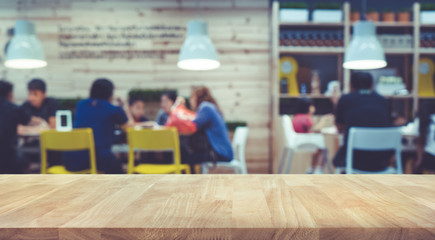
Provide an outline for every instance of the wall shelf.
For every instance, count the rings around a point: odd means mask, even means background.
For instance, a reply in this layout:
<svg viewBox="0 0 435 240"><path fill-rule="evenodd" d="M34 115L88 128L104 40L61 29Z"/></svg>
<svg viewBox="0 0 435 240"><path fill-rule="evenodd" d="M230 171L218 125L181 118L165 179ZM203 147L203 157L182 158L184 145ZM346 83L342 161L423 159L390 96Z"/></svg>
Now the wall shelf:
<svg viewBox="0 0 435 240"><path fill-rule="evenodd" d="M413 97L413 95L409 95L411 94L407 95L384 95L385 98L390 99L412 99Z"/></svg>
<svg viewBox="0 0 435 240"><path fill-rule="evenodd" d="M287 26L298 27L298 26L305 27L343 27L344 25L344 23L343 22L339 23L326 23L308 22L280 22L279 25L283 27Z"/></svg>
<svg viewBox="0 0 435 240"><path fill-rule="evenodd" d="M414 26L413 22L374 22L376 27L381 28L410 28L414 27ZM354 22L353 21L352 26L355 25L356 22Z"/></svg>
<svg viewBox="0 0 435 240"><path fill-rule="evenodd" d="M421 24L420 27L429 28L435 28L435 24Z"/></svg>
<svg viewBox="0 0 435 240"><path fill-rule="evenodd" d="M396 55L405 54L412 54L414 53L414 49L410 48L385 48L384 51L387 54L398 54Z"/></svg>
<svg viewBox="0 0 435 240"><path fill-rule="evenodd" d="M435 53L435 48L419 48L419 50L420 54L427 55L434 55Z"/></svg>
<svg viewBox="0 0 435 240"><path fill-rule="evenodd" d="M297 99L303 96L291 96L279 93L279 78L280 56L284 54L297 57L329 55L337 55L337 79L340 81L344 95L350 91L350 70L342 68L343 57L344 53L352 38L352 27L356 24L350 21L351 5L347 2L344 3L342 8L343 16L343 22L337 23L319 23L311 22L297 23L279 22L279 2L274 0L272 5L271 24L272 41L271 50L272 60L271 77L272 85L270 90L273 99L271 115L273 136L272 141L274 159L278 159L281 153L281 151L275 151L281 147L280 138L282 134L282 129L279 112L280 103L288 99ZM413 21L409 22L374 22L380 33L387 34L406 34L412 36L412 47L404 48L383 48L388 58L404 59L402 63L390 66L401 70L405 84L408 88L409 94L405 95L384 96L389 99L394 100L403 101L403 113L405 117L410 119L414 117L418 110L419 99L435 99L435 97L419 97L418 94L419 61L422 55L435 55L435 48L420 48L420 31L431 31L435 30L435 24L420 24L420 4L416 2L412 5L411 13L413 17ZM286 27L298 29L329 30L342 31L343 35L343 47L302 47L280 46L280 31L286 31ZM317 100L331 98L328 96L307 94L302 97L308 97Z"/></svg>
<svg viewBox="0 0 435 240"><path fill-rule="evenodd" d="M279 98L280 97L282 99L296 99L303 98L320 99L330 99L331 97L332 96L328 96L321 94L310 94L296 95L280 94Z"/></svg>
<svg viewBox="0 0 435 240"><path fill-rule="evenodd" d="M282 53L291 53L296 54L294 53L311 54L340 54L344 53L344 48L342 47L312 47L308 46L304 47L285 47L281 46L280 48L279 46L279 52Z"/></svg>

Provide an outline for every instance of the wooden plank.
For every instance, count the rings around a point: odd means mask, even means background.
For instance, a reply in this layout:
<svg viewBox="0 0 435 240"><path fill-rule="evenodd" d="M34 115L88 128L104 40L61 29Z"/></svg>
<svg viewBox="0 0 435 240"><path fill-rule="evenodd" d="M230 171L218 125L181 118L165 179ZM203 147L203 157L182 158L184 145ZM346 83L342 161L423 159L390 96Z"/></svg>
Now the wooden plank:
<svg viewBox="0 0 435 240"><path fill-rule="evenodd" d="M433 201L435 197L435 175L373 175L369 177L358 175L204 175L197 176L175 175L13 175L2 175L0 179L0 189L4 196L0 200L0 239L77 239L126 239L183 239L187 238L214 239L271 239L431 239L435 238L435 205Z"/></svg>

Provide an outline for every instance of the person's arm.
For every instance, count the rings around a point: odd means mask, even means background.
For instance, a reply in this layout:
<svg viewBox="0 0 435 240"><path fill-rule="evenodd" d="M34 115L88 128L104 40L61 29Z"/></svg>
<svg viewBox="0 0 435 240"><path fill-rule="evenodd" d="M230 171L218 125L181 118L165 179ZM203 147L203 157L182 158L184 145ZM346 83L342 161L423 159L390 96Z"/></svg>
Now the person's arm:
<svg viewBox="0 0 435 240"><path fill-rule="evenodd" d="M126 111L120 107L115 107L115 109L113 115L114 123L120 125L121 129L125 132L127 128L134 127L134 121L133 119L128 117L128 115Z"/></svg>
<svg viewBox="0 0 435 240"><path fill-rule="evenodd" d="M56 111L60 110L59 109L59 104L57 100L55 99L49 98L50 101L49 102L48 110L49 116L47 123L49 128L54 129L56 128Z"/></svg>
<svg viewBox="0 0 435 240"><path fill-rule="evenodd" d="M134 123L134 126L138 126L143 127L150 128L155 126L158 125L155 121L144 121L142 122Z"/></svg>
<svg viewBox="0 0 435 240"><path fill-rule="evenodd" d="M56 127L56 118L55 116L51 116L50 118L49 116L48 123L48 127L52 129L55 129Z"/></svg>
<svg viewBox="0 0 435 240"><path fill-rule="evenodd" d="M38 126L43 125L48 126L48 123L42 118L35 116L31 116L29 121L25 124L22 125L34 126Z"/></svg>
<svg viewBox="0 0 435 240"><path fill-rule="evenodd" d="M16 114L16 120L19 125L18 124L17 133L20 135L35 135L39 134L42 130L48 129L48 126L46 122L41 118L33 116L30 116L24 109L20 108L18 108Z"/></svg>
<svg viewBox="0 0 435 240"><path fill-rule="evenodd" d="M430 115L429 110L430 106L427 105L429 104L423 103L422 103L419 110L419 140L418 142L423 149L426 144L427 138L430 122Z"/></svg>
<svg viewBox="0 0 435 240"><path fill-rule="evenodd" d="M344 103L345 101L343 97L341 97L337 104L335 120L335 124L339 132L343 132L345 131L344 116L344 111L345 111L344 107Z"/></svg>
<svg viewBox="0 0 435 240"><path fill-rule="evenodd" d="M432 106L426 102L422 102L420 106L418 115L419 119L419 137L418 137L416 146L417 160L414 165L414 171L416 171L420 166L422 162L423 154L425 146L426 146L429 127L431 121L430 117L431 113L435 115L435 104L432 104Z"/></svg>
<svg viewBox="0 0 435 240"><path fill-rule="evenodd" d="M199 109L195 118L193 121L193 122L196 126L197 131L198 130L201 129L206 128L208 124L210 124L213 118L213 110L209 107L203 107Z"/></svg>
<svg viewBox="0 0 435 240"><path fill-rule="evenodd" d="M329 114L321 116L319 121L314 125L310 128L310 132L319 132L324 128L328 126L329 126L333 125L334 117L332 114Z"/></svg>
<svg viewBox="0 0 435 240"><path fill-rule="evenodd" d="M115 114L115 123L120 125L121 129L125 132L127 128L136 126L135 125L135 122L133 117L128 107L128 104L125 104L123 100L119 97L116 98L116 99L119 108Z"/></svg>

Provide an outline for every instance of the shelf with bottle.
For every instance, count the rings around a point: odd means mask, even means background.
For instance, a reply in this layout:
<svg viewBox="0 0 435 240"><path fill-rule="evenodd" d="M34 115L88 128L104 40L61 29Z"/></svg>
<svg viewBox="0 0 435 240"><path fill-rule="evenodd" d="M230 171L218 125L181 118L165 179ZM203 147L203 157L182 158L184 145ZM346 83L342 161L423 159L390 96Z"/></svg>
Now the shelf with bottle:
<svg viewBox="0 0 435 240"><path fill-rule="evenodd" d="M310 73L311 79L307 81L298 82L297 85L291 85L289 86L289 82L287 78L283 77L280 82L280 96L279 94L280 99L304 98L319 99L329 99L340 95L340 84L338 80L329 81L325 92L322 92L321 87L321 82L319 72L319 70L311 70ZM294 90L295 86L296 86L297 90ZM300 76L304 79L303 75Z"/></svg>
<svg viewBox="0 0 435 240"><path fill-rule="evenodd" d="M435 32L433 31L422 31L420 34L420 46L419 50L420 54L428 54L432 55L435 54Z"/></svg>
<svg viewBox="0 0 435 240"><path fill-rule="evenodd" d="M339 50L340 52L344 45L344 40L343 31L331 30L285 30L280 32L279 38L280 52L286 51L309 52L318 52L316 51L325 52L336 51Z"/></svg>

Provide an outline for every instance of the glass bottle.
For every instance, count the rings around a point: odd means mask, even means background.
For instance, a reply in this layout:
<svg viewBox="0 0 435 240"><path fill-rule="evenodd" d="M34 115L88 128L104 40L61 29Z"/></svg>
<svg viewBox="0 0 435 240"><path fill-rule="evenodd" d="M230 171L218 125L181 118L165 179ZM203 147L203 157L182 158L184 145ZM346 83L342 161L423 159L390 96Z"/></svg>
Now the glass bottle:
<svg viewBox="0 0 435 240"><path fill-rule="evenodd" d="M313 94L320 95L321 91L320 90L320 83L319 74L317 70L313 70L312 72L311 85L311 93Z"/></svg>

